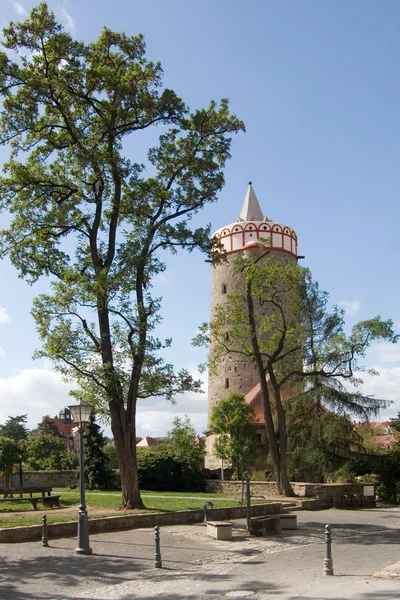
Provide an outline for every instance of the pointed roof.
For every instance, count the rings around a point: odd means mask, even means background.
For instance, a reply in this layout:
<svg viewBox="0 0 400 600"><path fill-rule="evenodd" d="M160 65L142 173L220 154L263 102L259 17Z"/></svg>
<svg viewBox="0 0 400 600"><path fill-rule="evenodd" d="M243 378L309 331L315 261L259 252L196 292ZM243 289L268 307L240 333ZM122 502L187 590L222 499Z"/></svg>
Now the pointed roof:
<svg viewBox="0 0 400 600"><path fill-rule="evenodd" d="M148 436L145 436L141 441L136 444L136 447L141 448L147 448L158 445L157 444L157 440Z"/></svg>
<svg viewBox="0 0 400 600"><path fill-rule="evenodd" d="M249 182L249 185L241 212L238 221L264 221L264 216L253 188L251 182Z"/></svg>

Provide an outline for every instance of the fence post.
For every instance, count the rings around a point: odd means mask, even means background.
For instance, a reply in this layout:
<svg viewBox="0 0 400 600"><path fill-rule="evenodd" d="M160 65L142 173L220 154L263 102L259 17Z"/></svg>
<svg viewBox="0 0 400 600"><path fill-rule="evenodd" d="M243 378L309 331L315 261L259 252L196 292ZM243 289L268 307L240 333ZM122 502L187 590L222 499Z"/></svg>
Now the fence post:
<svg viewBox="0 0 400 600"><path fill-rule="evenodd" d="M48 541L48 533L47 522L47 518L46 514L43 514L42 519L42 541L41 545L44 547L48 547L49 546Z"/></svg>
<svg viewBox="0 0 400 600"><path fill-rule="evenodd" d="M333 568L332 551L331 546L332 540L331 531L331 527L328 523L325 527L325 550L326 550L325 554L323 574L325 576L330 576L334 574Z"/></svg>
<svg viewBox="0 0 400 600"><path fill-rule="evenodd" d="M162 568L162 563L160 547L160 539L159 526L155 526L155 548L154 563L154 567L157 568Z"/></svg>

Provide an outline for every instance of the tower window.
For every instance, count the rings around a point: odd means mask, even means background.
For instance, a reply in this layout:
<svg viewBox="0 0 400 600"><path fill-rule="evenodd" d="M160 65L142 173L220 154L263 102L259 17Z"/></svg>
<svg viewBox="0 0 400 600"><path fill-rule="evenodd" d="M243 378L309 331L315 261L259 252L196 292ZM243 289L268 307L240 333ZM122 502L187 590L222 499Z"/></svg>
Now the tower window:
<svg viewBox="0 0 400 600"><path fill-rule="evenodd" d="M228 389L229 387L229 380L227 377L225 380L225 388Z"/></svg>
<svg viewBox="0 0 400 600"><path fill-rule="evenodd" d="M229 341L229 334L227 331L225 334L225 340L228 341Z"/></svg>
<svg viewBox="0 0 400 600"><path fill-rule="evenodd" d="M222 294L226 294L227 292L227 288L226 284L223 284L222 287Z"/></svg>

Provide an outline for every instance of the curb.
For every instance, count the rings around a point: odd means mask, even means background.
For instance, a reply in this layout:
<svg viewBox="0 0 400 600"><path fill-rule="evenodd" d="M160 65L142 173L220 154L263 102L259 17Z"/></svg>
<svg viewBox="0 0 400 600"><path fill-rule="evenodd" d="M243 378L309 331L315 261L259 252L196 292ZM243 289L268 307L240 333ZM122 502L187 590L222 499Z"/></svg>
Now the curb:
<svg viewBox="0 0 400 600"><path fill-rule="evenodd" d="M158 526L190 524L204 521L204 512L202 508L197 510L160 513L151 513L98 518L89 520L89 530L91 534L139 528L148 528ZM11 543L35 541L42 540L42 525L34 525L0 529L0 543ZM77 520L65 522L48 524L47 528L49 539L68 537L77 537ZM242 518L246 518L246 507L231 507L227 508L217 508L212 511L213 519L224 520ZM282 503L252 505L252 516L258 516L278 514L282 511Z"/></svg>

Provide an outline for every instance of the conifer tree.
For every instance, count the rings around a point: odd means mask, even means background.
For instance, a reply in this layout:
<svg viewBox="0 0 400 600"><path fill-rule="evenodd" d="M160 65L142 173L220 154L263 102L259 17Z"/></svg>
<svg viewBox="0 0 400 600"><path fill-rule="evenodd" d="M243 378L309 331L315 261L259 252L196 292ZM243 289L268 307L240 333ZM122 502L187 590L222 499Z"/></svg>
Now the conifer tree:
<svg viewBox="0 0 400 600"><path fill-rule="evenodd" d="M85 479L88 489L106 489L112 485L113 474L109 466L108 458L104 450L106 439L101 432L100 427L95 421L95 416L92 414L89 422L86 427L84 435L85 451Z"/></svg>

